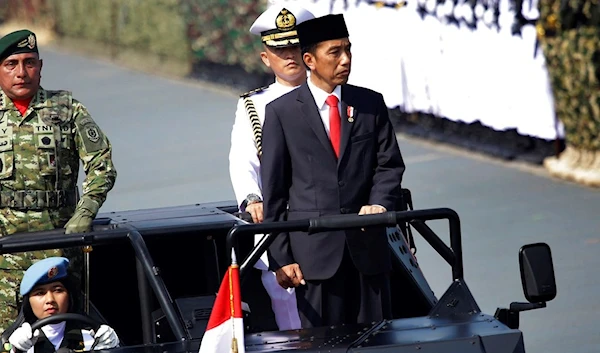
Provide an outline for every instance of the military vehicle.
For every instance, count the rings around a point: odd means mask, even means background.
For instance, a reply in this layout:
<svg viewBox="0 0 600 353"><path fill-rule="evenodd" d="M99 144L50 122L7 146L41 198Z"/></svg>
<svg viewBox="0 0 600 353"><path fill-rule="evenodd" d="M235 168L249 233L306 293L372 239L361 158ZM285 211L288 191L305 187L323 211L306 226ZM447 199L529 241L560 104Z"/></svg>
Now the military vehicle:
<svg viewBox="0 0 600 353"><path fill-rule="evenodd" d="M239 258L244 316L245 352L288 352L300 350L304 352L524 352L523 334L519 329L519 312L543 307L557 295L550 248L544 243L524 245L519 252L523 289L529 303L511 303L508 308L499 308L494 315L482 313L463 276L460 219L456 212L447 208L411 210L373 215L343 215L274 223L251 224L238 212L235 202L219 202L175 207L104 213L98 215L91 233L65 235L62 230L18 234L0 239L0 254L55 248L84 247L90 251L85 257L85 283L83 287L86 315L70 314L57 315L35 322L34 327L64 320L77 320L95 328L105 321L119 333L122 347L110 350L121 353L147 352L161 353L198 352L218 288L230 261L230 248L235 248ZM268 297L260 280L260 273L252 266L273 239L268 233L291 230L316 232L328 229L348 229L366 227L386 227L394 261L392 285L394 319L358 325L345 325L286 331L277 331ZM432 293L404 235L417 231L451 267L448 289L439 299ZM448 220L450 239L448 247L427 224L427 220ZM255 247L254 234L266 234Z"/></svg>

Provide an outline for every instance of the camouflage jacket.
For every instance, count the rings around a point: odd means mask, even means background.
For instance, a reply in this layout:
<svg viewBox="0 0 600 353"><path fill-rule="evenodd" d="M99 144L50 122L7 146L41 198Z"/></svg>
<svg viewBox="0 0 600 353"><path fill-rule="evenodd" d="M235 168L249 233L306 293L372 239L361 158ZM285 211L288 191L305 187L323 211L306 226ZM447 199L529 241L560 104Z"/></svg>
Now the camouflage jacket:
<svg viewBox="0 0 600 353"><path fill-rule="evenodd" d="M77 184L80 160L82 161L86 177L83 183L83 195L97 201L101 207L108 193L113 187L117 174L112 162L112 148L108 139L96 124L83 104L73 98L69 91L50 91L40 88L32 100L23 117L11 100L0 89L0 183L3 207L7 207L5 197L15 191L63 191L69 194L77 195ZM77 196L72 200L68 200L67 208L74 208Z"/></svg>

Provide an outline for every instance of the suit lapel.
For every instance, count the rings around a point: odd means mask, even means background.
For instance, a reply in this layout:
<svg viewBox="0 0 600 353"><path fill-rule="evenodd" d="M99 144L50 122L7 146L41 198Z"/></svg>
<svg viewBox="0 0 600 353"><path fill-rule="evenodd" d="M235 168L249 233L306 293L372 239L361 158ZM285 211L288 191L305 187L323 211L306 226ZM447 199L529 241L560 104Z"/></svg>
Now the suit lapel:
<svg viewBox="0 0 600 353"><path fill-rule="evenodd" d="M355 123L349 120L348 111L349 106L348 102L352 102L351 92L346 85L343 85L341 90L342 94L340 115L341 119L340 156L338 162L341 161L347 148L350 137L352 133L352 129ZM354 113L353 111L352 118L354 119L356 112L353 107Z"/></svg>
<svg viewBox="0 0 600 353"><path fill-rule="evenodd" d="M298 96L297 100L301 103L301 109L303 117L315 134L330 156L335 159L335 154L332 147L331 142L328 136L322 121L321 116L313 97L306 83L301 86L298 89Z"/></svg>

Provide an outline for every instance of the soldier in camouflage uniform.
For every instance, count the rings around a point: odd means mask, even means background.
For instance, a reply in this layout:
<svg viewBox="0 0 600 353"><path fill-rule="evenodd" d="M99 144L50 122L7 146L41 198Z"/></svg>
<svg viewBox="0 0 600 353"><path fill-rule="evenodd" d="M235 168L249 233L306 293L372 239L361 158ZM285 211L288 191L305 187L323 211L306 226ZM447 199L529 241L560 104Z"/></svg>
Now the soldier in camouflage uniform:
<svg viewBox="0 0 600 353"><path fill-rule="evenodd" d="M0 39L0 235L7 236L15 233L48 230L64 227L67 234L90 231L93 219L115 183L116 173L111 158L112 149L110 143L82 104L73 98L69 91L47 91L40 86L42 61L39 57L35 34L27 30L21 30L9 34ZM0 255L0 331L4 331L18 313L17 289L24 272L36 260L52 256L62 256L67 250L52 250ZM86 176L83 186L83 195L79 198L77 184L80 158L82 160ZM71 258L81 258L81 249L68 249Z"/></svg>

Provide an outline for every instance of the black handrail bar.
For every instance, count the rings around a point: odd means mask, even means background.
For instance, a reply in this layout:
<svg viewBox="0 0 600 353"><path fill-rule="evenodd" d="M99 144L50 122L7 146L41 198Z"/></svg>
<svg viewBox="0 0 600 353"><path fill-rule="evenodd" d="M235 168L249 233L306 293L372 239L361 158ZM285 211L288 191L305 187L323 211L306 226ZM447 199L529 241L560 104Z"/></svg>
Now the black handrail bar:
<svg viewBox="0 0 600 353"><path fill-rule="evenodd" d="M108 226L103 225L94 227L92 232L72 234L66 235L63 228L54 230L18 233L6 236L0 237L0 254L13 253L41 250L77 247L92 245L96 245L113 244L119 241L127 242L129 230L129 223L124 223L120 224L112 224ZM146 228L137 226L134 228L146 239L168 233L172 236L176 236L184 233L205 231L226 232L239 223L235 220L230 222L220 222L213 224L191 224L162 226L156 227L154 226Z"/></svg>
<svg viewBox="0 0 600 353"><path fill-rule="evenodd" d="M330 230L356 229L377 226L395 226L401 222L414 222L415 228L452 267L453 280L463 279L463 270L462 247L460 224L460 218L454 210L447 208L417 210L392 212L370 215L363 215L351 214L330 216L301 220L262 223L258 224L243 224L235 226L229 231L226 239L228 255L236 244L237 237L249 234L266 234L244 260L240 266L240 276L244 277L248 271L268 248L274 240L277 233L298 231L311 233L315 233ZM449 220L450 240L450 248L428 227L423 222L429 220L439 220L444 219Z"/></svg>

